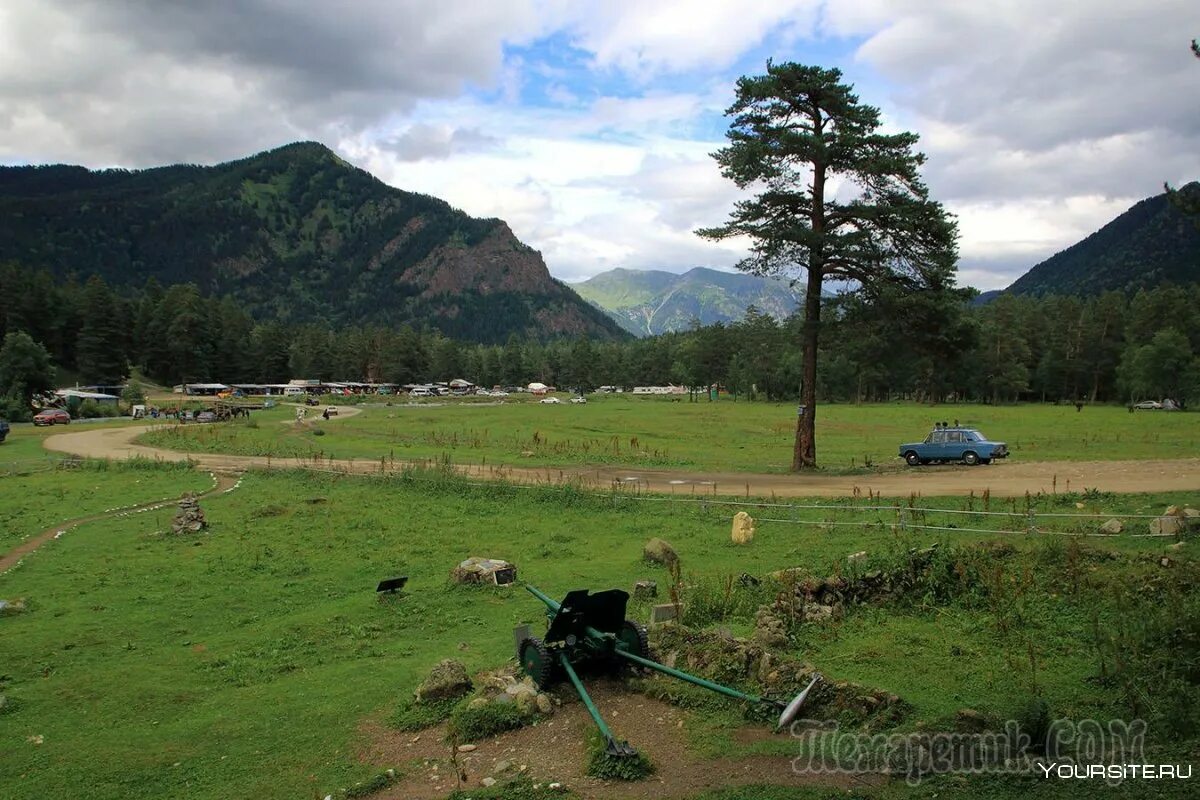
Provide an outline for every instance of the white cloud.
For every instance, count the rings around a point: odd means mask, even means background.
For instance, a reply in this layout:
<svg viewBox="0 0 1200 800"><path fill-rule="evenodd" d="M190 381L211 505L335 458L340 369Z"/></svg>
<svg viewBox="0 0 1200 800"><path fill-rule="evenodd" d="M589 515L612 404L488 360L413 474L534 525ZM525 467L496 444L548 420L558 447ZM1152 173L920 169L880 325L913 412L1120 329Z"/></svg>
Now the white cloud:
<svg viewBox="0 0 1200 800"><path fill-rule="evenodd" d="M9 0L0 7L0 160L66 161L96 166L218 161L302 138L319 138L394 186L439 196L475 215L503 217L523 240L542 250L553 273L575 280L614 266L676 269L733 265L744 252L743 244L702 242L693 228L722 223L738 193L708 156L722 141L712 122L732 99L736 72L769 41L779 61L839 51L865 102L881 106L889 128L918 130L932 193L961 218L963 281L991 289L1096 228L1163 183L1200 178L1200 67L1186 45L1200 30L1192 0L1060 0L1003 0L981 5L951 0L745 0L741 3L613 0L442 0L373 0L332 6L289 0L162 4L136 0ZM522 103L539 92L551 106Z"/></svg>

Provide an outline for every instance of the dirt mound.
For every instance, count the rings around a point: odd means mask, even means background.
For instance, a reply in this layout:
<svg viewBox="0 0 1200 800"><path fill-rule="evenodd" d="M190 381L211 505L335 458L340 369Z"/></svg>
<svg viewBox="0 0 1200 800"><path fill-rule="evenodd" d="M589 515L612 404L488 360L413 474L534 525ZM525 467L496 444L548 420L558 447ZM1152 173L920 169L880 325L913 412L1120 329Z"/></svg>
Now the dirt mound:
<svg viewBox="0 0 1200 800"><path fill-rule="evenodd" d="M863 785L863 776L798 774L792 770L791 756L740 756L736 758L703 759L688 748L688 727L694 715L686 710L630 691L617 681L590 681L589 690L615 735L628 740L652 761L657 771L645 781L629 783L587 777L587 741L595 726L580 702L565 704L552 719L480 742L472 752L457 754L458 766L467 774L462 789L481 787L483 778L525 774L535 783L559 782L584 799L690 797L714 788L754 784L790 786L812 785L844 788ZM397 800L430 800L443 797L458 787L443 724L416 734L396 731L374 722L362 726L368 741L360 755L363 762L402 769L405 777L376 797ZM747 744L770 739L789 741L788 732L773 734L766 725L749 725L734 732L735 742ZM506 761L509 769L494 773ZM882 780L877 776L867 776L867 780Z"/></svg>

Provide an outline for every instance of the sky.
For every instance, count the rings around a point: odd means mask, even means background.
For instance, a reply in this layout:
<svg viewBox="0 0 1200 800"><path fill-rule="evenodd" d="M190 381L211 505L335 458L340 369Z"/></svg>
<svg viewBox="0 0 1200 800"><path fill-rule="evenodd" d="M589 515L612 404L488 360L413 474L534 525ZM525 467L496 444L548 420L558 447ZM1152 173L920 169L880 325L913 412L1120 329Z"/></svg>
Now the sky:
<svg viewBox="0 0 1200 800"><path fill-rule="evenodd" d="M298 140L318 140L394 187L439 196L474 216L503 218L520 239L541 251L553 275L574 282L616 267L685 271L693 267L732 268L744 254L744 243L701 241L693 230L722 223L741 192L721 175L710 154L722 146L737 77L763 73L768 59L840 68L863 101L881 108L886 129L918 132L931 194L957 216L960 232L960 285L1001 289L1040 260L1076 242L1164 184L1200 179L1200 64L1187 45L1200 34L1200 4L1192 0L747 0L720 2L661 0L366 0L338 4L284 0L6 0L0 7L0 162L140 168L168 163L218 163Z"/></svg>

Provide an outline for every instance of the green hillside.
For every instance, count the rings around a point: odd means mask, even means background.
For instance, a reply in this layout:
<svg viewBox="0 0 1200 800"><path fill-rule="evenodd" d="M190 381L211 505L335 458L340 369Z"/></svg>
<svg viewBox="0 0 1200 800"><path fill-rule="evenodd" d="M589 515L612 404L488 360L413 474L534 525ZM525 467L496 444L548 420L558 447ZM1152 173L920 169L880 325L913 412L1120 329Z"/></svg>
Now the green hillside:
<svg viewBox="0 0 1200 800"><path fill-rule="evenodd" d="M0 260L50 269L58 275L101 276L110 286L141 286L152 276L165 285L193 282L208 294L232 294L257 317L293 322L315 320L333 324L428 324L452 336L479 341L503 341L510 333L538 337L585 333L601 339L623 336L618 327L549 275L540 253L518 241L502 219L474 219L437 198L401 191L346 163L323 145L309 142L292 144L238 161L210 167L179 165L138 171L116 170L91 171L77 166L0 167Z"/></svg>
<svg viewBox="0 0 1200 800"><path fill-rule="evenodd" d="M1010 286L1007 291L1018 294L1090 295L1112 290L1130 292L1167 283L1185 284L1200 281L1200 226L1171 202L1167 194L1161 194L1141 201L1093 234L1035 266ZM1200 183L1193 182L1179 190L1185 199L1200 199Z"/></svg>
<svg viewBox="0 0 1200 800"><path fill-rule="evenodd" d="M607 313L627 330L639 336L644 336L687 329L695 319L705 325L742 319L749 305L780 320L795 312L799 295L788 286L787 282L739 273L731 273L702 268L696 268L682 274L651 270L614 269L572 286L582 297Z"/></svg>

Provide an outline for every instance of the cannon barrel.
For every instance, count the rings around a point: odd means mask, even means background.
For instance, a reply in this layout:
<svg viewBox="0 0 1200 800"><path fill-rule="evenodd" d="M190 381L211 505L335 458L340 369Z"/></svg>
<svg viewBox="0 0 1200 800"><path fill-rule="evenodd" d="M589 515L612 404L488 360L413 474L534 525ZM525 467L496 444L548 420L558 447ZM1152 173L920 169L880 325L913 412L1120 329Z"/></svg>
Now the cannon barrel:
<svg viewBox="0 0 1200 800"><path fill-rule="evenodd" d="M525 588L533 595L547 606L552 611L557 613L560 609L560 604L549 597L532 585L525 584Z"/></svg>

